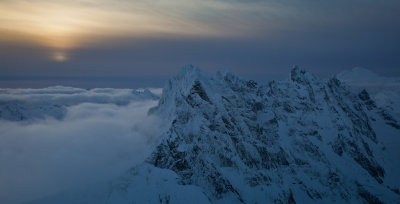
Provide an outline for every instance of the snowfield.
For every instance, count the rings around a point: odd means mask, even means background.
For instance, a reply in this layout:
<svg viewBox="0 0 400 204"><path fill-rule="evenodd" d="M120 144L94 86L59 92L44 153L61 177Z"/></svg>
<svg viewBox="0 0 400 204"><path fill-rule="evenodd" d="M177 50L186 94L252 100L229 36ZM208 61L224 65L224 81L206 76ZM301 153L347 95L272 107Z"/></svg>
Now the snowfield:
<svg viewBox="0 0 400 204"><path fill-rule="evenodd" d="M288 79L261 84L251 80L247 80L227 71L212 76L189 64L167 83L163 90L99 89L88 90L68 87L52 87L44 89L0 89L0 203L400 203L400 149L399 80L395 78L385 78L364 69L357 68L326 79L320 78L297 67L292 69Z"/></svg>

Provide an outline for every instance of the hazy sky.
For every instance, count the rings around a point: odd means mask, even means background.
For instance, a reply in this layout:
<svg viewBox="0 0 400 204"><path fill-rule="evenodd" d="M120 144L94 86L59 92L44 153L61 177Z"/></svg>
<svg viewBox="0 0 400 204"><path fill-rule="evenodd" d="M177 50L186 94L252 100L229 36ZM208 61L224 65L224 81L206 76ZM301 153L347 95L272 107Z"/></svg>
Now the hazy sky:
<svg viewBox="0 0 400 204"><path fill-rule="evenodd" d="M248 1L232 0L72 0L65 1L59 0L48 1L42 0L0 0L0 86L11 85L3 81L11 80L14 86L30 86L29 81L33 79L41 81L43 86L53 83L70 84L72 79L86 80L86 85L77 82L77 86L159 86L166 79L173 75L185 64L193 64L211 73L221 69L227 68L245 77L263 81L287 76L292 65L297 64L317 74L325 76L358 66L364 67L385 75L400 76L400 0L345 0L327 1L305 0L300 1L288 0L252 0ZM114 82L125 82L118 85Z"/></svg>

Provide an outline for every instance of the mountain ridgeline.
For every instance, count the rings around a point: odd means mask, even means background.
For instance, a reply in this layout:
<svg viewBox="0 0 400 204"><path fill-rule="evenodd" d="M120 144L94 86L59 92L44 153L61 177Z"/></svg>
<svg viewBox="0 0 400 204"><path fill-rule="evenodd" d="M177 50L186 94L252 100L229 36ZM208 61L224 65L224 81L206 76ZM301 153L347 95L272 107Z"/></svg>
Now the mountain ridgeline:
<svg viewBox="0 0 400 204"><path fill-rule="evenodd" d="M400 203L398 167L393 163L396 157L386 146L393 141L399 141L400 133L400 125L395 118L382 108L376 106L365 90L358 94L352 92L336 78L321 79L297 67L291 70L289 79L284 81L272 81L264 86L250 80L245 80L229 72L219 73L212 77L191 65L183 68L180 73L169 81L164 89L158 106L150 110L149 114L155 114L165 119L169 128L162 136L154 151L144 164L134 167L120 181L116 182L110 195L109 202L113 203L121 199L136 201L140 197L136 186L140 176L147 179L140 185L145 186L153 182L152 196L161 203L179 203L186 199L185 196L194 196L190 202L231 203ZM162 178L152 175L156 171L170 172Z"/></svg>

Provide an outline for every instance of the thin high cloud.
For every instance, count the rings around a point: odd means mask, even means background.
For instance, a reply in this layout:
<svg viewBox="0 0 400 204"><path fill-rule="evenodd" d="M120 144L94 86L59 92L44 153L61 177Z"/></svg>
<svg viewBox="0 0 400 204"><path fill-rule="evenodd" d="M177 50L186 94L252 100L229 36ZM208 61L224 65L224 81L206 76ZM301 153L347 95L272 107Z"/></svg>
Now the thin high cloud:
<svg viewBox="0 0 400 204"><path fill-rule="evenodd" d="M263 6L236 2L230 3L222 1L197 1L193 0L187 1L178 0L156 1L145 1L141 0L129 1L112 1L106 0L94 1L90 0L82 1L54 1L50 2L41 0L27 1L18 1L4 1L0 3L1 18L0 28L2 32L0 39L5 40L30 41L57 49L67 49L74 48L99 38L100 42L103 38L118 37L141 37L174 35L191 36L229 36L243 34L250 27L256 28L253 24L246 23L249 17L260 22L261 14L273 9Z"/></svg>
<svg viewBox="0 0 400 204"><path fill-rule="evenodd" d="M151 151L163 128L160 118L146 114L149 109L157 104L157 100L148 99L144 100L136 100L132 99L128 105L117 105L113 103L96 103L93 99L92 103L80 103L66 107L66 114L59 120L50 117L29 122L14 122L6 120L0 120L0 174L0 203L19 203L42 198L61 192L81 188L96 182L103 182L106 187L106 182L114 178L134 165L143 161ZM24 94L32 96L39 92L49 94L49 90L32 90L26 89ZM72 89L68 91L65 87L63 93L80 91ZM63 94L52 89L52 94ZM109 89L109 94L118 91Z"/></svg>
<svg viewBox="0 0 400 204"><path fill-rule="evenodd" d="M231 37L272 36L288 30L308 30L312 28L339 28L364 24L375 24L382 21L395 23L394 17L398 17L399 3L391 0L383 2L354 0L348 1L321 2L311 1L279 1L273 0L259 1L191 0L177 0L155 1L136 0L132 1L89 0L81 1L75 0L66 2L59 0L50 2L42 0L25 1L21 0L13 1L6 0L0 3L1 18L0 28L2 32L0 39L35 42L56 49L66 49L75 48L91 42L100 42L108 38L133 37L140 38L168 36L215 37Z"/></svg>
<svg viewBox="0 0 400 204"><path fill-rule="evenodd" d="M249 1L230 0L174 0L154 1L136 0L64 1L58 0L49 2L44 0L16 1L7 0L0 3L0 49L8 52L0 52L0 76L134 76L140 78L146 76L156 76L165 79L175 73L180 66L190 63L213 71L223 68L229 68L243 75L254 77L267 77L272 74L281 77L286 76L288 71L293 64L298 64L316 73L326 74L334 74L341 70L360 66L369 68L387 75L399 75L398 50L400 27L400 1L393 0L383 1L364 0L332 1L253 0ZM111 86L112 82L106 82L99 80L99 82ZM27 84L30 82L12 82L16 84ZM73 85L67 81L63 84Z"/></svg>

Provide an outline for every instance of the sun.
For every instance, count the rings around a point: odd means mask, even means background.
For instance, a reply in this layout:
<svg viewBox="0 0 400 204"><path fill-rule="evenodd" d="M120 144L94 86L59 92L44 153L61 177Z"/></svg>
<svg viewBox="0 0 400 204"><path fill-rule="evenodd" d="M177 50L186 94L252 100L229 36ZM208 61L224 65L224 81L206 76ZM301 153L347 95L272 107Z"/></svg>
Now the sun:
<svg viewBox="0 0 400 204"><path fill-rule="evenodd" d="M58 62L63 62L67 60L68 60L68 58L67 54L63 52L58 51L51 54L51 59Z"/></svg>

